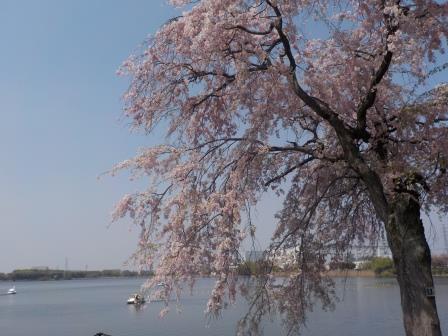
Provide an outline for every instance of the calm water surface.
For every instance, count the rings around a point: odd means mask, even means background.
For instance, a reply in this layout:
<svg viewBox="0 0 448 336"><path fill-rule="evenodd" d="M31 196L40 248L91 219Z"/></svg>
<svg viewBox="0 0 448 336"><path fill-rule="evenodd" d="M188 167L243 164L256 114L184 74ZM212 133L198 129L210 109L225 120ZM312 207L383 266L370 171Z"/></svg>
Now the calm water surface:
<svg viewBox="0 0 448 336"><path fill-rule="evenodd" d="M46 282L15 282L18 295L0 295L0 336L91 336L100 331L116 336L177 336L234 335L236 322L246 309L244 303L240 303L224 312L221 319L212 321L208 326L203 314L208 293L213 283L210 279L200 280L193 296L186 294L182 300L182 313L175 313L176 308L172 306L172 312L163 319L157 317L163 303L150 303L140 309L125 304L127 297L133 292L138 292L142 279L99 279L97 280L81 280ZM343 295L343 301L338 304L334 312L326 312L316 309L309 317L307 328L303 330L303 336L340 335L355 336L404 335L403 331L399 301L399 290L394 279L376 279L350 278L345 281L341 280L338 289ZM437 304L444 334L448 335L448 279L436 279ZM265 335L282 335L279 323L275 321L264 326ZM5 293L12 283L0 282L0 293Z"/></svg>

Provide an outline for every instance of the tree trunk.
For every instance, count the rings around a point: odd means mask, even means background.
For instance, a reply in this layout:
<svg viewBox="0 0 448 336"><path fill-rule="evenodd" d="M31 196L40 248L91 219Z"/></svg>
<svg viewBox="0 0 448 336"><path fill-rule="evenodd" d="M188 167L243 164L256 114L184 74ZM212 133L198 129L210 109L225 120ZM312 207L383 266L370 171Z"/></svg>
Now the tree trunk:
<svg viewBox="0 0 448 336"><path fill-rule="evenodd" d="M394 262L401 295L401 301L405 331L407 336L442 336L436 305L433 279L431 271L431 257L430 250L425 237L423 224L420 218L420 204L412 195L403 193L396 196L390 207L390 215L386 227L387 238L390 246Z"/></svg>

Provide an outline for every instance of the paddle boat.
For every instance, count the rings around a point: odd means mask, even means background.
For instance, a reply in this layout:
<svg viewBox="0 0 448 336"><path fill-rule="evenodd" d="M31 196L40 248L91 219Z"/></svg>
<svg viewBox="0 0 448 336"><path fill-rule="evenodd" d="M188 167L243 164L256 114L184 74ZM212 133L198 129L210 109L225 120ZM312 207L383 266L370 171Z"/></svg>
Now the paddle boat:
<svg viewBox="0 0 448 336"><path fill-rule="evenodd" d="M138 294L134 294L130 296L127 301L127 304L132 304L137 305L145 303L145 299L142 295Z"/></svg>

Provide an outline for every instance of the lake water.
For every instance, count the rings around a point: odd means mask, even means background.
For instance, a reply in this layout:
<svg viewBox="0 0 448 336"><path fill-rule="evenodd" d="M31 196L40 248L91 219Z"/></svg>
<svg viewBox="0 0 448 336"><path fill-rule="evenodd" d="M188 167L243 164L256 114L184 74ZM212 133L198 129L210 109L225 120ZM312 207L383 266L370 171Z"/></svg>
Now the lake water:
<svg viewBox="0 0 448 336"><path fill-rule="evenodd" d="M236 322L244 312L245 305L241 303L225 311L221 319L211 321L208 325L203 313L208 293L212 285L212 280L204 279L199 281L193 296L185 294L182 300L182 311L179 315L174 309L163 319L157 317L163 303L149 303L141 309L125 304L128 295L139 290L143 279L99 279L95 280L79 280L44 282L16 282L17 295L0 295L0 336L91 336L100 331L116 336L177 336L234 335ZM404 335L402 324L398 287L393 279L350 278L345 281L341 280L337 288L344 293L343 301L338 304L334 312L324 312L318 309L311 313L307 325L302 334L306 336L335 335L355 336ZM448 279L436 279L437 304L444 334L448 335ZM265 324L265 335L282 335L279 323L275 322ZM0 282L0 293L5 293L12 283Z"/></svg>

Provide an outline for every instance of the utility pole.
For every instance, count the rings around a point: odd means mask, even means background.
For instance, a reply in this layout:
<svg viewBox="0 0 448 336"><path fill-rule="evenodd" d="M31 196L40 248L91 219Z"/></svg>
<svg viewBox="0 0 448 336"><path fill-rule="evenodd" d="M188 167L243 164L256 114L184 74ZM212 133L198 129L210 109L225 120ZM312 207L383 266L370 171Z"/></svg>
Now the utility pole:
<svg viewBox="0 0 448 336"><path fill-rule="evenodd" d="M67 277L68 263L68 259L69 258L65 257L65 262L64 275L64 279L68 278Z"/></svg>
<svg viewBox="0 0 448 336"><path fill-rule="evenodd" d="M448 224L443 222L442 227L444 242L444 251L447 255L448 253Z"/></svg>

